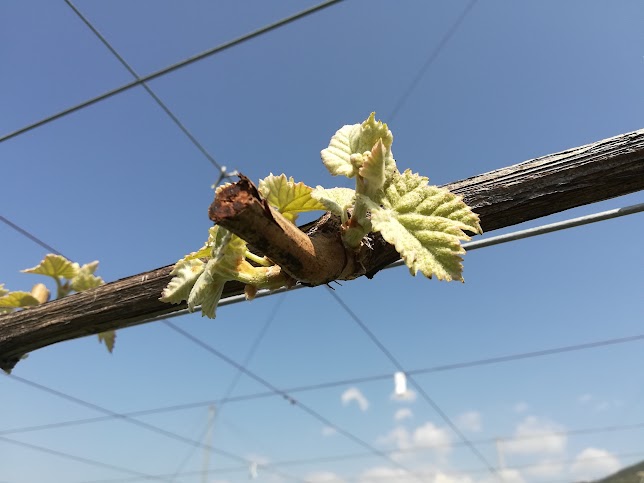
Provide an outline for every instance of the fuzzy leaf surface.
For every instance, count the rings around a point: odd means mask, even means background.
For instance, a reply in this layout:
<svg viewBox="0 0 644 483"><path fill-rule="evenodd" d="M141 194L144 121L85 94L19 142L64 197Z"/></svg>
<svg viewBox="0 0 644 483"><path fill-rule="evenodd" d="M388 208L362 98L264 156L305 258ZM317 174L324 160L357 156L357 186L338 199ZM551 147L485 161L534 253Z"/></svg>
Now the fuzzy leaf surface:
<svg viewBox="0 0 644 483"><path fill-rule="evenodd" d="M344 126L334 134L328 147L320 153L324 164L332 175L343 175L351 178L357 175L377 142L381 140L384 147L385 179L389 179L395 170L395 162L391 150L393 136L386 124L375 120L375 113L371 113L370 117L361 124L349 125Z"/></svg>
<svg viewBox="0 0 644 483"><path fill-rule="evenodd" d="M71 279L77 275L79 268L78 264L75 264L60 255L52 254L47 254L40 264L32 268L28 269L22 270L23 273L40 274L56 278L60 277L62 278Z"/></svg>
<svg viewBox="0 0 644 483"><path fill-rule="evenodd" d="M321 186L318 186L312 191L311 196L322 204L325 209L339 216L345 216L347 209L354 204L356 194L354 190L349 188L334 188L326 189Z"/></svg>
<svg viewBox="0 0 644 483"><path fill-rule="evenodd" d="M99 263L97 260L79 267L76 275L71 280L71 286L73 290L80 292L103 285L104 283L102 278L93 274L97 268Z"/></svg>
<svg viewBox="0 0 644 483"><path fill-rule="evenodd" d="M106 347L109 352L112 353L115 345L116 333L115 329L97 334L98 336L99 343L103 343Z"/></svg>
<svg viewBox="0 0 644 483"><path fill-rule="evenodd" d="M17 308L35 306L39 305L40 301L36 298L29 292L19 291L10 292L1 297L0 298L0 307L5 308Z"/></svg>
<svg viewBox="0 0 644 483"><path fill-rule="evenodd" d="M171 273L174 276L162 292L161 301L176 304L188 299L191 290L204 269L205 263L198 259L191 259L189 260L180 260L174 267Z"/></svg>
<svg viewBox="0 0 644 483"><path fill-rule="evenodd" d="M440 280L462 280L462 256L465 252L459 241L469 239L464 230L481 233L478 216L457 196L442 188L427 185L427 178L414 174L409 169L403 173L394 175L386 191L381 206L370 204L372 229L380 232L385 240L396 247L413 276L419 271L430 278L434 275Z"/></svg>
<svg viewBox="0 0 644 483"><path fill-rule="evenodd" d="M286 218L290 221L294 223L298 214L302 212L325 210L325 207L315 199L311 197L312 188L301 182L296 183L292 177L287 178L285 174L278 176L271 174L260 181L258 189L262 196Z"/></svg>

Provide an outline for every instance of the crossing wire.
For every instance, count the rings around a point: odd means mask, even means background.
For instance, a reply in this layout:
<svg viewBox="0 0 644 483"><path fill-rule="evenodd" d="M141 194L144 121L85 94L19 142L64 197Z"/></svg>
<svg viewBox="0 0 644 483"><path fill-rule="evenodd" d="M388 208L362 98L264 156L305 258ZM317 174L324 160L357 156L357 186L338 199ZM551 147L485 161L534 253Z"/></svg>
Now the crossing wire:
<svg viewBox="0 0 644 483"><path fill-rule="evenodd" d="M328 0L326 1L270 24L244 35L207 50L125 84L52 115L0 137L0 143L20 135L89 106L152 80L160 77L235 46L287 25L295 21L313 14L344 0Z"/></svg>
<svg viewBox="0 0 644 483"><path fill-rule="evenodd" d="M129 424L134 425L163 436L189 445L207 449L212 452L236 461L242 463L247 466L254 462L230 452L184 437L176 433L165 430L157 426L147 423L126 415L117 413L96 404L81 399L76 397L13 374L8 374L7 377L26 385L39 390L76 404L121 420ZM266 464L260 464L259 466L270 472L286 478L298 480L299 479L272 468L272 465Z"/></svg>
<svg viewBox="0 0 644 483"><path fill-rule="evenodd" d="M145 89L152 98L186 136L192 143L206 158L209 162L223 174L222 178L226 177L226 167L219 164L215 159L168 107L152 90L145 82L141 82L141 86ZM80 19L128 71L137 81L141 80L139 75L107 40L70 0L65 0L66 3Z"/></svg>
<svg viewBox="0 0 644 483"><path fill-rule="evenodd" d="M458 29L475 5L478 0L471 0L452 24L448 30L433 50L429 54L425 62L421 67L412 81L396 102L390 114L386 119L389 123L396 117L398 113L422 79L428 69L434 62Z"/></svg>
<svg viewBox="0 0 644 483"><path fill-rule="evenodd" d="M264 379L211 346L167 320L163 323L171 328L176 332L221 360L234 367L252 379L264 386L276 395L283 397L286 401L295 406L343 436L366 449L372 454L387 460L400 469L413 476L415 473L384 452L379 450L357 436L347 430L343 429L308 406L296 400L285 391L281 390Z"/></svg>
<svg viewBox="0 0 644 483"><path fill-rule="evenodd" d="M62 253L43 241L42 240L25 229L12 222L5 217L0 214L0 221L1 221L19 233L47 250L52 253L63 256Z"/></svg>
<svg viewBox="0 0 644 483"><path fill-rule="evenodd" d="M35 451L48 454L59 457L93 466L135 475L139 479L166 481L172 483L173 480L168 475L161 475L157 476L140 472L119 466L83 457L41 446L23 442L0 436L0 442L22 447Z"/></svg>
<svg viewBox="0 0 644 483"><path fill-rule="evenodd" d="M644 334L638 334L629 336L539 350L480 359L409 370L407 374L415 375L469 368L566 353L640 341L644 341ZM38 431L99 422L122 417L134 417L196 408L220 404L246 401L276 396L273 391L266 391L214 400L201 401L134 411L114 415L72 420L10 429L0 430L0 435ZM391 379L391 373L368 376L293 387L282 390L288 394L313 391L373 382Z"/></svg>
<svg viewBox="0 0 644 483"><path fill-rule="evenodd" d="M421 396L450 428L452 431L461 441L487 468L492 475L500 479L498 471L489 463L485 457L457 426L446 413L429 395L424 389L404 368L398 360L392 353L376 336L361 319L344 301L334 290L327 286L327 291L349 316L378 348L390 361L396 368L397 370L406 374L409 381L416 389Z"/></svg>
<svg viewBox="0 0 644 483"><path fill-rule="evenodd" d="M277 301L256 337L254 339L242 363L242 367L247 367L254 356L270 327L274 321L287 295L283 294ZM221 415L221 413L228 400L235 389L243 373L238 369L235 375L228 386L220 402L214 405L216 410L210 424L213 424ZM188 452L175 471L175 476L180 473L194 453L197 448L195 447ZM208 429L208 425L206 425L199 437L199 441L203 440L207 433Z"/></svg>

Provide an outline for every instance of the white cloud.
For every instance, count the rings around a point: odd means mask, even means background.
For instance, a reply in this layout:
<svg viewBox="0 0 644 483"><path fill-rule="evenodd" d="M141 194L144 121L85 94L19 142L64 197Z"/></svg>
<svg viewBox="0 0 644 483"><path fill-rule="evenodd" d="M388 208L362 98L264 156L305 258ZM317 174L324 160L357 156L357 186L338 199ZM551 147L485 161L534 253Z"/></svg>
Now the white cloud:
<svg viewBox="0 0 644 483"><path fill-rule="evenodd" d="M606 450L590 447L585 449L577 455L574 462L571 467L571 473L578 479L590 480L606 476L619 470L622 466L618 458Z"/></svg>
<svg viewBox="0 0 644 483"><path fill-rule="evenodd" d="M312 483L343 483L346 481L340 477L333 472L323 471L315 472L309 474L304 478L307 482Z"/></svg>
<svg viewBox="0 0 644 483"><path fill-rule="evenodd" d="M525 483L525 480L519 471L514 469L505 469L498 471L498 473L500 478L495 477L493 478L488 478L484 479L481 483L496 483L500 480L504 483Z"/></svg>
<svg viewBox="0 0 644 483"><path fill-rule="evenodd" d="M437 472L434 477L431 483L473 483L473 480L468 476L462 476L448 475L441 472Z"/></svg>
<svg viewBox="0 0 644 483"><path fill-rule="evenodd" d="M526 412L529 408L529 405L525 402L521 401L521 402L516 403L513 408L514 412L518 413L522 413Z"/></svg>
<svg viewBox="0 0 644 483"><path fill-rule="evenodd" d="M427 422L411 431L402 426L397 426L383 436L377 438L376 443L401 450L406 453L393 456L397 460L403 459L410 455L404 451L416 448L425 448L434 450L438 455L444 455L452 449L452 444L450 434L446 429L437 427L431 422Z"/></svg>
<svg viewBox="0 0 644 483"><path fill-rule="evenodd" d="M378 437L376 441L377 443L385 445L391 445L399 449L403 450L408 449L412 446L411 443L411 437L409 431L405 428L401 426L397 426L388 433L386 435Z"/></svg>
<svg viewBox="0 0 644 483"><path fill-rule="evenodd" d="M368 469L362 472L358 481L361 483L382 483L386 481L396 481L400 480L405 481L409 475L402 469L380 466Z"/></svg>
<svg viewBox="0 0 644 483"><path fill-rule="evenodd" d="M478 432L482 431L481 420L481 416L479 412L475 411L468 411L463 413L456 418L457 425L463 430L474 432Z"/></svg>
<svg viewBox="0 0 644 483"><path fill-rule="evenodd" d="M411 389L407 389L406 393L401 394L397 394L394 392L390 395L390 399L395 401L406 402L414 402L417 398L417 393Z"/></svg>
<svg viewBox="0 0 644 483"><path fill-rule="evenodd" d="M394 415L394 420L397 421L401 421L407 419L409 419L413 417L413 415L412 411L408 408L401 408L396 411Z"/></svg>
<svg viewBox="0 0 644 483"><path fill-rule="evenodd" d="M343 405L348 405L351 401L355 401L358 405L361 411L365 411L369 408L369 403L365 396L361 392L360 390L354 387L351 387L344 392L341 396L341 400Z"/></svg>
<svg viewBox="0 0 644 483"><path fill-rule="evenodd" d="M586 393L579 396L578 401L581 404L588 404L593 398L592 394Z"/></svg>
<svg viewBox="0 0 644 483"><path fill-rule="evenodd" d="M518 425L513 438L502 442L502 447L506 452L513 453L527 454L542 453L562 453L565 449L568 440L564 434L556 434L564 429L564 428L554 423L541 420L534 416L528 416L521 422Z"/></svg>
<svg viewBox="0 0 644 483"><path fill-rule="evenodd" d="M557 460L543 459L542 460L532 465L525 467L524 472L529 476L543 480L563 479L566 476L564 464L561 459Z"/></svg>
<svg viewBox="0 0 644 483"><path fill-rule="evenodd" d="M449 451L451 448L451 439L449 433L444 429L436 427L433 423L428 422L423 425L418 427L413 434L413 441L416 446L425 447L432 447L439 451Z"/></svg>
<svg viewBox="0 0 644 483"><path fill-rule="evenodd" d="M331 436L337 433L337 430L334 428L328 426L324 426L321 431L321 434L324 436Z"/></svg>

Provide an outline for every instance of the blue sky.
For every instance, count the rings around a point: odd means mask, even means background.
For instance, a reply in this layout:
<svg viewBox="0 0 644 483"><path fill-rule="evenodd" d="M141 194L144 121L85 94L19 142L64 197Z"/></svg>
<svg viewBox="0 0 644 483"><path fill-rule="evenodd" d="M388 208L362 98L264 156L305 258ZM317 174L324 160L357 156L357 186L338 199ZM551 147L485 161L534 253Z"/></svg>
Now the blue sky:
<svg viewBox="0 0 644 483"><path fill-rule="evenodd" d="M391 127L398 166L420 172L440 184L644 127L644 7L640 1L479 1L394 117L389 116L436 45L465 7L467 2L391 2L350 0L155 80L148 84L219 162L254 179L283 172L313 186L343 183L329 176L318 156L338 127L363 121L372 110ZM323 286L224 307L213 322L196 314L175 319L172 323L241 363L267 322L271 322L247 368L280 389L382 375L386 378L294 393L295 406L278 396L249 398L217 407L212 446L287 474L280 476L260 467L256 481L362 482L411 481L391 460L433 483L480 483L496 481L422 397L392 400L394 366L361 331ZM336 287L336 292L408 370L642 334L642 215L628 217L471 252L465 257L465 284L414 279L401 267ZM99 273L107 282L169 264L202 245L210 223L206 215L218 173L140 86L0 144L2 166L1 213L79 263L100 260ZM644 390L642 341L568 353L417 375L418 383L494 467L503 455L506 482L578 481L603 475L644 458L644 429L576 434L575 429L644 424ZM115 354L109 355L92 336L35 351L13 371L16 376L119 413L203 402L190 408L136 416L141 421L200 442L208 421L208 402L222 398L238 371L160 322L119 331ZM99 417L104 414L36 388L16 378L0 377L0 482L131 481L132 473L90 465L16 444L26 443L150 475L176 475L175 482L202 482L203 450L118 419L28 431L21 428ZM0 133L5 134L133 79L63 1L40 1L0 4L0 42L4 68L0 80ZM76 4L141 76L307 7L314 2L80 1ZM5 225L0 225L0 280L13 290L27 290L40 279L17 271L37 264L47 252ZM208 482L248 481L246 465L212 453ZM507 231L642 202L641 192L503 230ZM298 407L299 402L382 453L394 454L390 459L378 457ZM242 374L231 395L246 396L268 391L260 383ZM287 465L281 462L314 458L319 461Z"/></svg>

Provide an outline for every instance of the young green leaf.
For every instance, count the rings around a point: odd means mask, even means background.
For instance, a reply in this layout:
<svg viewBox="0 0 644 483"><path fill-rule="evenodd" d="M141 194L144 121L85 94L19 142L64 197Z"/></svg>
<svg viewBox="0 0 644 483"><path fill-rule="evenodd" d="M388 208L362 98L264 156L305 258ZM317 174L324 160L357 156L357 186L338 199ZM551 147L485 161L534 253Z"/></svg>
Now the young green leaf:
<svg viewBox="0 0 644 483"><path fill-rule="evenodd" d="M77 273L70 281L72 289L79 292L100 286L104 284L103 278L94 275L94 273L97 268L99 263L97 260L79 267Z"/></svg>
<svg viewBox="0 0 644 483"><path fill-rule="evenodd" d="M371 113L368 119L361 124L346 125L336 132L332 138L328 147L321 152L322 161L332 175L342 175L352 178L358 174L368 155L380 139L384 147L385 180L389 179L395 170L395 161L391 152L391 147L393 140L393 136L386 124L375 120L375 113Z"/></svg>
<svg viewBox="0 0 644 483"><path fill-rule="evenodd" d="M52 254L47 254L40 264L32 268L28 269L22 270L23 273L41 274L55 278L62 278L71 279L77 275L79 268L78 264L75 264L60 255Z"/></svg>
<svg viewBox="0 0 644 483"><path fill-rule="evenodd" d="M104 343L108 351L112 353L115 345L116 333L115 329L97 334L98 336L99 343Z"/></svg>
<svg viewBox="0 0 644 483"><path fill-rule="evenodd" d="M176 304L188 299L191 290L204 269L205 265L202 261L198 259L182 260L178 261L171 272L174 276L162 292L161 301Z"/></svg>
<svg viewBox="0 0 644 483"><path fill-rule="evenodd" d="M462 280L462 256L465 252L459 241L469 239L464 230L481 233L478 216L457 196L445 189L427 185L427 178L414 174L408 170L401 174L396 174L386 191L381 207L373 203L369 205L373 230L380 232L385 240L395 247L414 276L419 270L430 279L434 274L439 280Z"/></svg>
<svg viewBox="0 0 644 483"><path fill-rule="evenodd" d="M19 291L10 292L1 297L0 298L0 308L20 308L25 307L36 306L40 304L40 301L29 292Z"/></svg>
<svg viewBox="0 0 644 483"><path fill-rule="evenodd" d="M318 186L312 191L311 196L322 204L325 209L337 215L342 217L344 222L348 208L354 204L356 194L354 190L349 188L334 188L326 189L321 186Z"/></svg>
<svg viewBox="0 0 644 483"><path fill-rule="evenodd" d="M202 316L207 316L214 319L216 315L216 307L222 294L226 279L220 276L216 273L217 263L217 259L210 259L206 265L204 270L198 278L192 288L188 297L188 311L193 312L197 306L201 305L202 312Z"/></svg>
<svg viewBox="0 0 644 483"><path fill-rule="evenodd" d="M31 294L38 300L40 304L46 303L50 297L50 292L48 288L42 283L37 283L32 287Z"/></svg>
<svg viewBox="0 0 644 483"><path fill-rule="evenodd" d="M274 207L291 222L295 222L298 213L312 211L325 210L324 206L316 200L311 197L312 188L301 182L295 183L293 177L287 178L284 173L277 177L271 173L268 177L260 180L258 189L260 193L267 201L270 205Z"/></svg>

